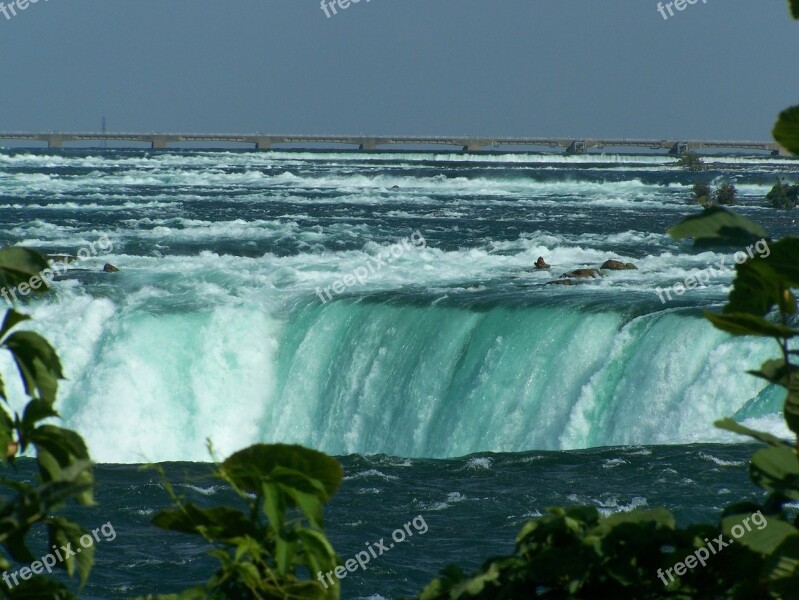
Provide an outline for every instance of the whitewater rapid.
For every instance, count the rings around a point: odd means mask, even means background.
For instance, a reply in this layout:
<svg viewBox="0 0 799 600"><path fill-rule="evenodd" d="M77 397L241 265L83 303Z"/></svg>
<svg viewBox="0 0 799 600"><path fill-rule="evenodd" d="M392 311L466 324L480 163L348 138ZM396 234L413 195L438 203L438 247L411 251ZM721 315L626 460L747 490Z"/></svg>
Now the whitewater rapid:
<svg viewBox="0 0 799 600"><path fill-rule="evenodd" d="M165 153L74 151L0 154L0 242L70 253L107 234L115 250L87 261L54 286L53 293L24 307L36 317L30 326L50 338L63 357L66 374L60 405L65 424L79 430L101 462L206 461L206 438L223 455L256 441L301 443L334 454L386 454L405 457L456 457L473 453L590 448L596 446L737 441L712 427L715 419L728 416L781 434L781 394L745 372L776 354L769 343L723 335L701 317L701 309L718 309L729 288L732 274L716 277L707 287L663 305L653 292L728 256L730 249L696 250L667 236L666 228L696 209L685 204L693 181L667 157L421 154L299 153ZM759 201L774 179L796 165L783 159L728 157L716 159L706 177L714 181L734 179L746 204L742 210L782 235L792 230ZM406 252L323 303L318 292L371 263L416 230L427 244ZM599 265L611 257L639 266L573 287L546 285L570 268ZM553 265L552 272L537 272L531 267L539 255ZM99 272L104 261L121 267L113 276ZM22 390L12 384L11 394L19 406Z"/></svg>

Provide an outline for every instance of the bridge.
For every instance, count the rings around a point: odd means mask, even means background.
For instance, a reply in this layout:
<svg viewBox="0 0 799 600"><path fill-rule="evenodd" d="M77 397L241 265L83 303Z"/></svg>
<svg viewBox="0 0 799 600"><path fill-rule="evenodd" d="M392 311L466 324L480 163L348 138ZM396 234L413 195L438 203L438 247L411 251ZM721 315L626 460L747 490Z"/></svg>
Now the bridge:
<svg viewBox="0 0 799 600"><path fill-rule="evenodd" d="M617 148L641 148L653 150L666 150L669 154L678 155L697 150L745 150L769 152L773 155L789 155L775 142L739 141L707 141L672 139L615 139L502 137L492 138L428 136L384 136L229 134L126 133L70 133L0 132L0 140L45 142L50 149L59 149L69 142L119 142L148 144L152 150L166 150L170 144L183 143L203 144L237 143L250 145L259 151L268 151L280 145L291 145L296 146L325 144L353 146L363 151L373 151L395 145L455 146L465 152L477 152L511 146L554 148L561 149L569 154L583 154L592 149Z"/></svg>

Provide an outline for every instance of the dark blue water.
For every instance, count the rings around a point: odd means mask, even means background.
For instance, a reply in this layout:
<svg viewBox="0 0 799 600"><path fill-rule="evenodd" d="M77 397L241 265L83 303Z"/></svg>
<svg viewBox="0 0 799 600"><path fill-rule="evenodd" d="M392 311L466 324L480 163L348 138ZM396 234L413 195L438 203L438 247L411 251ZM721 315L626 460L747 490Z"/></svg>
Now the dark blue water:
<svg viewBox="0 0 799 600"><path fill-rule="evenodd" d="M749 481L746 461L753 451L751 446L694 445L690 446L611 448L586 451L512 454L484 454L461 459L442 461L353 456L340 459L345 469L345 482L326 510L326 528L337 552L345 560L384 537L387 547L393 531L421 515L429 528L423 536L418 534L372 561L366 570L354 572L341 582L343 599L413 596L448 563L474 570L491 555L512 553L514 537L525 521L546 511L546 507L578 504L595 506L606 513L664 505L675 513L680 525L717 519L723 506L736 500L763 498ZM149 524L154 512L170 506L157 473L131 465L101 465L97 467L97 507L67 511L89 529L111 522L118 537L96 545L97 564L81 599L125 598L148 593L172 593L207 580L216 563L204 554L208 548L190 536L161 531ZM237 499L210 476L207 464L171 463L164 466L169 479L186 498L203 506L237 505Z"/></svg>

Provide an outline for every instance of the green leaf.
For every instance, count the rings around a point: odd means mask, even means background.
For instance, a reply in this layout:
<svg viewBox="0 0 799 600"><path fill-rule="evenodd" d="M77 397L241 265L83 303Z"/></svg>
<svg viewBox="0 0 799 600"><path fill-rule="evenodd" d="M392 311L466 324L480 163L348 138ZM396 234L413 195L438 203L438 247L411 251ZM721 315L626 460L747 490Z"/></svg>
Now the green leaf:
<svg viewBox="0 0 799 600"><path fill-rule="evenodd" d="M799 370L795 367L789 369L783 360L771 360L764 363L760 371L750 371L751 374L762 378L772 383L786 388L788 392L784 405L783 413L790 429L795 433L799 434Z"/></svg>
<svg viewBox="0 0 799 600"><path fill-rule="evenodd" d="M8 452L10 444L15 441L14 432L15 431L14 422L10 416L2 406L0 406L0 459L5 459L10 458L12 461L14 457L8 457Z"/></svg>
<svg viewBox="0 0 799 600"><path fill-rule="evenodd" d="M26 331L10 334L2 344L11 351L20 373L27 394L33 398L39 398L51 404L55 403L58 386L58 381L63 378L63 374L61 364L57 354L50 344L37 333Z"/></svg>
<svg viewBox="0 0 799 600"><path fill-rule="evenodd" d="M760 261L754 259L736 267L736 275L727 305L723 309L723 313L746 313L762 317L767 315L775 305L780 303L784 288L781 284L779 277L773 271Z"/></svg>
<svg viewBox="0 0 799 600"><path fill-rule="evenodd" d="M289 507L299 506L312 525L317 528L323 528L323 504L327 497L326 491L322 483L317 480L307 477L303 474L289 469L278 468L273 471L273 478L278 484L279 490L290 498Z"/></svg>
<svg viewBox="0 0 799 600"><path fill-rule="evenodd" d="M748 373L755 376L766 380L771 383L785 387L788 387L788 370L785 361L781 359L775 359L764 362L759 371L748 371Z"/></svg>
<svg viewBox="0 0 799 600"><path fill-rule="evenodd" d="M799 536L793 536L787 538L774 552L768 559L764 566L764 572L770 582L770 589L780 595L781 598L794 598L799 582Z"/></svg>
<svg viewBox="0 0 799 600"><path fill-rule="evenodd" d="M757 256L753 259L752 264L767 267L783 288L799 287L799 262L797 258L799 254L799 238L787 237L775 242L768 243L768 252Z"/></svg>
<svg viewBox="0 0 799 600"><path fill-rule="evenodd" d="M799 256L799 240L792 238L784 238L778 242L757 246L758 252L752 259L736 266L736 275L728 303L724 308L724 314L745 313L764 317L775 307L788 314L796 312L796 303L790 288L799 286L799 262L796 257Z"/></svg>
<svg viewBox="0 0 799 600"><path fill-rule="evenodd" d="M276 533L280 533L284 524L287 507L286 496L282 492L278 485L273 483L263 483L261 491L263 498L263 510Z"/></svg>
<svg viewBox="0 0 799 600"><path fill-rule="evenodd" d="M746 313L729 313L722 315L706 312L705 316L717 328L736 336L754 336L778 338L790 338L799 336L799 331L780 325L772 323L764 318Z"/></svg>
<svg viewBox="0 0 799 600"><path fill-rule="evenodd" d="M201 508L191 503L186 503L176 510L165 510L156 514L152 521L153 525L166 530L197 535L206 535L212 539L229 540L233 538L248 536L256 536L257 532L250 520L241 512L228 507L221 506L207 509Z"/></svg>
<svg viewBox="0 0 799 600"><path fill-rule="evenodd" d="M4 339L9 332L18 324L25 321L30 320L30 317L14 310L7 311L2 324L0 327L0 339Z"/></svg>
<svg viewBox="0 0 799 600"><path fill-rule="evenodd" d="M11 600L78 600L77 597L70 593L63 584L45 576L35 575L30 579L25 581L20 578L20 584L5 592L4 598Z"/></svg>
<svg viewBox="0 0 799 600"><path fill-rule="evenodd" d="M799 154L799 105L786 110L781 113L773 130L773 136L779 144L789 151L795 154ZM791 0L792 13L796 19L799 15L797 8L797 4L799 0Z"/></svg>
<svg viewBox="0 0 799 600"><path fill-rule="evenodd" d="M273 471L279 467L294 470L311 479L315 479L322 483L328 498L336 492L343 478L343 470L336 460L320 452L295 445L277 444L273 445L257 444L236 453L222 463L221 468L236 484L240 489L253 493L260 493L262 482L271 480Z"/></svg>
<svg viewBox="0 0 799 600"><path fill-rule="evenodd" d="M795 449L787 446L771 446L757 451L753 456L750 466L750 474L755 484L767 490L779 493L792 500L799 500L799 460Z"/></svg>
<svg viewBox="0 0 799 600"><path fill-rule="evenodd" d="M794 371L791 376L792 382L785 401L783 411L786 422L791 430L799 436L799 372Z"/></svg>
<svg viewBox="0 0 799 600"><path fill-rule="evenodd" d="M799 19L799 0L789 0L789 5L793 19Z"/></svg>
<svg viewBox="0 0 799 600"><path fill-rule="evenodd" d="M46 258L37 252L26 248L18 247L11 247L0 250L0 291L5 290L9 292L23 283L28 283L33 277L37 276L44 270L50 268ZM41 291L47 288L41 287L37 291Z"/></svg>
<svg viewBox="0 0 799 600"><path fill-rule="evenodd" d="M712 241L710 242L729 244L744 244L767 238L767 234L757 223L726 209L719 207L712 207L704 210L702 214L688 217L667 231L675 239L693 238L696 243Z"/></svg>
<svg viewBox="0 0 799 600"><path fill-rule="evenodd" d="M294 557L296 552L297 544L282 537L278 536L275 541L275 558L278 574L284 578L289 572L294 562Z"/></svg>
<svg viewBox="0 0 799 600"><path fill-rule="evenodd" d="M736 538L736 542L741 544L752 550L761 554L770 554L790 536L799 535L799 530L780 518L768 517L759 512L758 517L759 524L753 523L753 514L741 514L728 516L722 520L722 529L726 535L732 535L732 529L737 526L744 534Z"/></svg>
<svg viewBox="0 0 799 600"><path fill-rule="evenodd" d="M777 325L761 317L745 313L728 313L723 315L719 315L709 312L704 312L705 316L715 327L733 335L755 335L760 337L789 338L795 337L799 335L799 331L782 325Z"/></svg>
<svg viewBox="0 0 799 600"><path fill-rule="evenodd" d="M714 423L715 427L734 433L751 437L770 446L792 448L786 441L776 437L771 434L754 430L746 427L729 418L725 418Z"/></svg>
<svg viewBox="0 0 799 600"><path fill-rule="evenodd" d="M25 408L21 424L24 436L28 437L32 431L34 431L38 422L45 419L58 416L52 405L44 400L36 399L30 401Z"/></svg>
<svg viewBox="0 0 799 600"><path fill-rule="evenodd" d="M609 530L621 524L653 524L659 527L670 529L676 528L676 522L675 518L671 512L663 508L656 508L647 510L635 510L616 513L605 518L600 523L599 528Z"/></svg>
<svg viewBox="0 0 799 600"><path fill-rule="evenodd" d="M493 597L490 593L486 591L487 587L494 587L498 582L501 572L497 562L491 562L487 569L478 575L459 584L453 591L453 596L457 598L464 595L467 597L482 597L481 595L486 592L486 598Z"/></svg>
<svg viewBox="0 0 799 600"><path fill-rule="evenodd" d="M29 316L19 313L13 310L6 311L2 324L0 327L0 340L4 339L10 331L12 329L19 323L30 319ZM5 385L1 375L0 378L0 399L7 401L8 399L5 390Z"/></svg>
<svg viewBox="0 0 799 600"><path fill-rule="evenodd" d="M326 573L335 569L339 562L339 558L332 546L323 533L318 531L307 529L300 529L295 532L302 545L302 555L303 563L307 566L310 573L315 574L319 572ZM337 591L335 594L329 593L328 598L338 598L338 591L341 586L334 586L329 592Z"/></svg>
<svg viewBox="0 0 799 600"><path fill-rule="evenodd" d="M48 520L48 530L51 544L59 547L63 560L56 563L60 568L64 568L71 578L77 570L82 586L87 580L93 564L95 551L94 540L90 534L75 523L61 517L53 517ZM93 541L85 547L79 541L85 534ZM72 549L74 555L70 556L66 548Z"/></svg>
<svg viewBox="0 0 799 600"><path fill-rule="evenodd" d="M29 441L36 446L37 460L43 481L61 480L65 473L70 473L69 468L89 460L89 453L84 441L78 434L73 431L50 425L44 425L31 432ZM76 480L90 486L94 483L91 469L83 469L75 473ZM89 490L79 495L76 499L80 504L89 505L93 503L93 492Z"/></svg>

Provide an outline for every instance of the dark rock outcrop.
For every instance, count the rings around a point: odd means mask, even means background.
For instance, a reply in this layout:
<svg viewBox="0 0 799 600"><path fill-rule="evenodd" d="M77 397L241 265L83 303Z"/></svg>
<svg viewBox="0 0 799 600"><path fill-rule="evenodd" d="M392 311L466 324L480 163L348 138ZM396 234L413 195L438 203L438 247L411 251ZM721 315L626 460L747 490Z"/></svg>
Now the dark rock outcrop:
<svg viewBox="0 0 799 600"><path fill-rule="evenodd" d="M543 257L539 257L536 262L534 267L538 270L544 270L549 269L552 267L548 264L547 264Z"/></svg>
<svg viewBox="0 0 799 600"><path fill-rule="evenodd" d="M109 263L106 263L103 268L103 272L110 273L119 272L119 269L113 265Z"/></svg>
<svg viewBox="0 0 799 600"><path fill-rule="evenodd" d="M610 270L632 270L638 268L632 263L624 263L620 261L616 260L608 260L602 264L601 269Z"/></svg>
<svg viewBox="0 0 799 600"><path fill-rule="evenodd" d="M598 269L582 268L563 274L560 278L574 278L583 279L604 277L604 274Z"/></svg>

